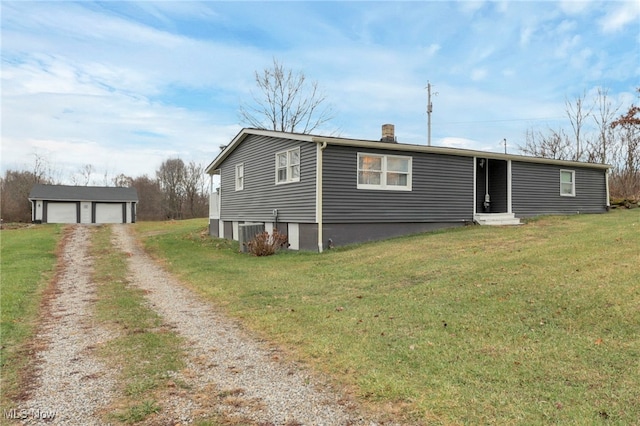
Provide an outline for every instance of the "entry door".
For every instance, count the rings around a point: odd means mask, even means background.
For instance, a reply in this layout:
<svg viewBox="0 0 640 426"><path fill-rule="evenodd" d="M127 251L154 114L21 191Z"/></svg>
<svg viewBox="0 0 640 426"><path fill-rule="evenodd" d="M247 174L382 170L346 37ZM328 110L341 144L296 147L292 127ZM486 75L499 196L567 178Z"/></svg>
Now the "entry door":
<svg viewBox="0 0 640 426"><path fill-rule="evenodd" d="M509 177L508 175L509 169L507 160L502 160L482 158L476 158L476 213L506 213L509 211L508 200L509 200L508 193L509 188L508 181ZM485 207L485 201L488 193L488 205Z"/></svg>

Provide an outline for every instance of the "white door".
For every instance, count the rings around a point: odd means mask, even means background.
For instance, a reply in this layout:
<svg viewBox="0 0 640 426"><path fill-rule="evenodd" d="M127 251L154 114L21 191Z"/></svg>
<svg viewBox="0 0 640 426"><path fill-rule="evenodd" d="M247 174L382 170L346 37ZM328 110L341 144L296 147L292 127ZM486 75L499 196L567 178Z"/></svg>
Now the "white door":
<svg viewBox="0 0 640 426"><path fill-rule="evenodd" d="M77 223L77 204L74 202L48 202L47 205L47 223Z"/></svg>
<svg viewBox="0 0 640 426"><path fill-rule="evenodd" d="M96 207L95 222L99 224L104 223L123 223L123 208L121 203L96 203Z"/></svg>
<svg viewBox="0 0 640 426"><path fill-rule="evenodd" d="M297 223L289 223L288 226L288 237L289 249L294 250L299 250L299 224Z"/></svg>
<svg viewBox="0 0 640 426"><path fill-rule="evenodd" d="M91 213L92 215L91 206L91 202L83 201L82 203L81 201L80 219L80 223L86 224L90 224L91 222Z"/></svg>

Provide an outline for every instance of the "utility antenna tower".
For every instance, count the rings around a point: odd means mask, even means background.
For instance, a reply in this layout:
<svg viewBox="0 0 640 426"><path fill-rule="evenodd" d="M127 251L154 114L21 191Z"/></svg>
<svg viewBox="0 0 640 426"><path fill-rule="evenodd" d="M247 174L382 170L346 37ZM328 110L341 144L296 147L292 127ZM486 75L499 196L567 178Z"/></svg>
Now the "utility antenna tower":
<svg viewBox="0 0 640 426"><path fill-rule="evenodd" d="M428 122L428 146L431 146L431 114L433 110L433 105L431 99L432 94L431 93L431 85L429 81L428 82L427 86L428 98L427 108ZM437 91L434 95L434 96L438 94Z"/></svg>

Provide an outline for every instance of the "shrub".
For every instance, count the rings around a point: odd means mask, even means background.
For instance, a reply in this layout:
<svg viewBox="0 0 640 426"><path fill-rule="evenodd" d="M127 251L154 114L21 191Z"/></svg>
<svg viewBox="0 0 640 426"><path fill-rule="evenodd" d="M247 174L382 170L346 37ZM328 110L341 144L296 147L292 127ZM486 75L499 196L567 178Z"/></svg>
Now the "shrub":
<svg viewBox="0 0 640 426"><path fill-rule="evenodd" d="M276 228L271 235L266 231L258 234L251 240L246 243L248 252L256 256L264 256L273 255L276 251L282 247L288 247L288 242L287 235L279 233Z"/></svg>

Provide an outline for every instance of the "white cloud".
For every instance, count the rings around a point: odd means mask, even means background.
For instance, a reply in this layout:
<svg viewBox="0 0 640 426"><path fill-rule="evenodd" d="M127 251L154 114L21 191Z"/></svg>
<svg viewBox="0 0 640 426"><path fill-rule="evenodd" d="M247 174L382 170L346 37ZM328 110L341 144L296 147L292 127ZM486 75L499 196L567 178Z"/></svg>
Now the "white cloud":
<svg viewBox="0 0 640 426"><path fill-rule="evenodd" d="M480 81L485 79L488 73L488 71L484 68L476 68L471 71L471 75L470 76L472 81Z"/></svg>
<svg viewBox="0 0 640 426"><path fill-rule="evenodd" d="M559 58L564 58L571 57L575 52L579 45L581 41L580 35L574 35L565 38L561 40L554 51L554 55Z"/></svg>
<svg viewBox="0 0 640 426"><path fill-rule="evenodd" d="M65 170L65 176L73 172L73 164L92 164L98 169L113 169L116 174L152 173L162 160L176 154L187 161L207 163L217 154L218 146L232 138L238 130L237 126L215 126L213 113L199 113L153 101L140 94L111 89L98 82L97 73L91 74L80 73L67 64L55 61L49 68L39 68L33 64L23 64L9 68L6 77L12 87L8 93L3 93L2 106L2 152L3 168L19 167L22 158L27 158L36 152L52 158Z"/></svg>
<svg viewBox="0 0 640 426"><path fill-rule="evenodd" d="M431 56L435 55L439 50L440 52L441 47L439 44L433 43L428 46L422 49L427 55L427 56Z"/></svg>
<svg viewBox="0 0 640 426"><path fill-rule="evenodd" d="M608 11L605 17L601 19L599 23L602 31L606 33L615 32L621 30L629 24L635 24L637 31L638 25L638 20L640 17L640 2L636 1L630 1L626 2L613 2L607 3L607 7Z"/></svg>
<svg viewBox="0 0 640 426"><path fill-rule="evenodd" d="M458 137L446 137L438 140L438 145L444 147L464 149L475 149L479 141Z"/></svg>
<svg viewBox="0 0 640 426"><path fill-rule="evenodd" d="M520 44L521 46L525 46L529 45L530 42L533 34L534 34L535 30L532 26L526 26L520 29Z"/></svg>
<svg viewBox="0 0 640 426"><path fill-rule="evenodd" d="M471 0L469 1L455 2L460 11L466 14L473 14L482 8L485 4L485 2L481 0Z"/></svg>
<svg viewBox="0 0 640 426"><path fill-rule="evenodd" d="M560 8L563 12L569 15L578 15L586 12L590 7L590 2L586 1L567 0L559 1Z"/></svg>

